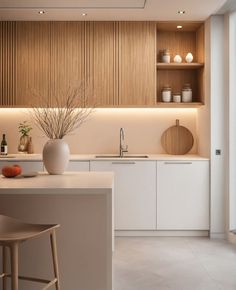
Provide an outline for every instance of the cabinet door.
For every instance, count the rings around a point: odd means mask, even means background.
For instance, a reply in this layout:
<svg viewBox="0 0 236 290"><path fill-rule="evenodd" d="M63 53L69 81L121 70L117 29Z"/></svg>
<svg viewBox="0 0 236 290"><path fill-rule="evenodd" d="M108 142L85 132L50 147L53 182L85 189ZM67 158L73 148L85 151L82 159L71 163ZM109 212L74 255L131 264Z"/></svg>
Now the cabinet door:
<svg viewBox="0 0 236 290"><path fill-rule="evenodd" d="M51 88L52 102L55 106L54 97L62 98L66 96L69 89L78 88L81 99L85 98L84 97L85 76L84 73L84 49L85 45L84 32L84 22L52 22L51 27Z"/></svg>
<svg viewBox="0 0 236 290"><path fill-rule="evenodd" d="M16 164L20 165L22 169L22 173L35 172L39 172L43 171L43 162L41 161L16 161L10 160L12 161L0 161L0 172L4 166L11 166L15 164Z"/></svg>
<svg viewBox="0 0 236 290"><path fill-rule="evenodd" d="M69 171L89 171L89 161L81 161L71 160L69 163L69 164L66 170Z"/></svg>
<svg viewBox="0 0 236 290"><path fill-rule="evenodd" d="M114 162L106 161L91 161L91 171L113 171L115 174L114 190L115 218L115 230L156 230L156 162L152 161L112 161Z"/></svg>
<svg viewBox="0 0 236 290"><path fill-rule="evenodd" d="M119 22L119 104L121 105L154 105L156 93L155 89L156 79L156 52L155 54L156 26L154 22Z"/></svg>
<svg viewBox="0 0 236 290"><path fill-rule="evenodd" d="M86 76L90 77L89 78L89 89L87 93L89 98L94 97L90 103L100 107L107 106L118 105L118 43L117 26L118 26L116 22L86 22Z"/></svg>
<svg viewBox="0 0 236 290"><path fill-rule="evenodd" d="M157 230L209 230L209 161L165 161L167 162L157 161Z"/></svg>
<svg viewBox="0 0 236 290"><path fill-rule="evenodd" d="M17 22L17 43L16 66L17 77L16 84L16 105L26 107L34 106L40 103L41 98L49 99L50 95L50 64L50 22Z"/></svg>

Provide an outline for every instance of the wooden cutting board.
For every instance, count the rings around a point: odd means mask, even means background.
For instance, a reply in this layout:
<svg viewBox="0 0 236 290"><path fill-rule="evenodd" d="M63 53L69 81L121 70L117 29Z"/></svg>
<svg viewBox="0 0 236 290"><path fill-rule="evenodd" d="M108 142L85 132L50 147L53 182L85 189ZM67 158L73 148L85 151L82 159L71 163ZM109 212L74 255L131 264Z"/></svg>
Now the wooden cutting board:
<svg viewBox="0 0 236 290"><path fill-rule="evenodd" d="M176 120L176 125L169 128L163 133L161 139L161 143L165 151L169 154L177 155L181 155L185 154L189 152L193 146L194 142L194 139L192 134L186 127L182 126L179 125L179 120Z"/></svg>

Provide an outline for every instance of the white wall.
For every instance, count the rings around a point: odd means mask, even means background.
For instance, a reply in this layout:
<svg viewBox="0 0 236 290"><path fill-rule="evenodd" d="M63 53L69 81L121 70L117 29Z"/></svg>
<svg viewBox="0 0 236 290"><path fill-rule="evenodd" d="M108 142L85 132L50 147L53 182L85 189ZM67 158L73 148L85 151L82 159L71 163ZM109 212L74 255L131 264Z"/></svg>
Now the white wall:
<svg viewBox="0 0 236 290"><path fill-rule="evenodd" d="M229 107L228 112L229 112L228 116L229 124L229 157L230 155L229 162L229 230L236 229L236 12L231 13L227 16L229 19L229 48L228 52L229 58Z"/></svg>
<svg viewBox="0 0 236 290"><path fill-rule="evenodd" d="M120 127L125 127L126 139L130 153L164 153L160 142L161 134L170 126L175 125L175 119L180 119L180 124L187 127L194 134L195 143L191 153L197 153L196 123L197 109L97 109L86 123L72 135L66 137L72 153L78 154L95 153L118 153L119 145L119 131ZM17 153L17 146L20 135L17 130L19 122L29 119L27 110L17 109L0 109L0 134L6 133L9 147L9 152L13 153ZM44 144L47 140L37 128L33 126L32 136L36 153L41 153Z"/></svg>
<svg viewBox="0 0 236 290"><path fill-rule="evenodd" d="M211 237L224 237L225 235L225 184L225 154L227 153L225 145L226 132L225 103L225 87L224 58L224 16L217 15L209 18L206 23L206 86L205 90L206 96L206 106L199 110L198 119L198 129L200 142L199 153L206 156L210 150L211 165L210 180L211 187L210 189L211 195L211 206L210 210L211 232ZM221 149L221 155L216 155L216 149Z"/></svg>
<svg viewBox="0 0 236 290"><path fill-rule="evenodd" d="M211 85L211 59L209 56L211 52L211 22L209 18L205 23L205 72L204 70L205 78L204 88L205 100L205 105L201 107L198 109L197 120L197 124L198 146L198 153L202 156L209 158L210 158L211 145L210 147L211 138L210 133L211 133L210 122L210 107Z"/></svg>

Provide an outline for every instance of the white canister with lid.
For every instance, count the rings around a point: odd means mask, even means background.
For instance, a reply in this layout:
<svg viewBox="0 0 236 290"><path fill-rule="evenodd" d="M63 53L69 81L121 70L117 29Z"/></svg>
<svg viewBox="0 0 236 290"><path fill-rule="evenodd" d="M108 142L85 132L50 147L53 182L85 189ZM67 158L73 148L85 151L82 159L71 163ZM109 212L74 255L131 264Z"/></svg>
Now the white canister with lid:
<svg viewBox="0 0 236 290"><path fill-rule="evenodd" d="M173 102L178 103L182 102L181 101L181 94L180 93L177 93L173 94Z"/></svg>
<svg viewBox="0 0 236 290"><path fill-rule="evenodd" d="M171 102L171 88L168 86L164 87L163 86L162 93L162 101L165 102Z"/></svg>
<svg viewBox="0 0 236 290"><path fill-rule="evenodd" d="M192 102L192 90L190 84L185 84L182 90L182 102Z"/></svg>
<svg viewBox="0 0 236 290"><path fill-rule="evenodd" d="M162 62L165 63L170 63L170 53L168 49L164 49L166 50L163 50L162 55Z"/></svg>

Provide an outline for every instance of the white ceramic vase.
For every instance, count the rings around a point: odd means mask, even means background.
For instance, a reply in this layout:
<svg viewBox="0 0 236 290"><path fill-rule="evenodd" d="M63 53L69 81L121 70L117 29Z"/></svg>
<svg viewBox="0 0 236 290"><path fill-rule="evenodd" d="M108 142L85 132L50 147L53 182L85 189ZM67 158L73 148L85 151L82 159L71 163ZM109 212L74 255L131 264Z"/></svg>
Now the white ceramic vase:
<svg viewBox="0 0 236 290"><path fill-rule="evenodd" d="M177 63L181 63L182 61L182 57L180 55L176 55L174 58L174 62Z"/></svg>
<svg viewBox="0 0 236 290"><path fill-rule="evenodd" d="M45 145L43 149L43 162L45 167L49 174L56 175L64 174L63 173L66 169L68 165L70 152L68 144L62 139L50 139Z"/></svg>
<svg viewBox="0 0 236 290"><path fill-rule="evenodd" d="M187 63L191 63L193 60L193 55L190 53L188 53L185 58L185 59Z"/></svg>

